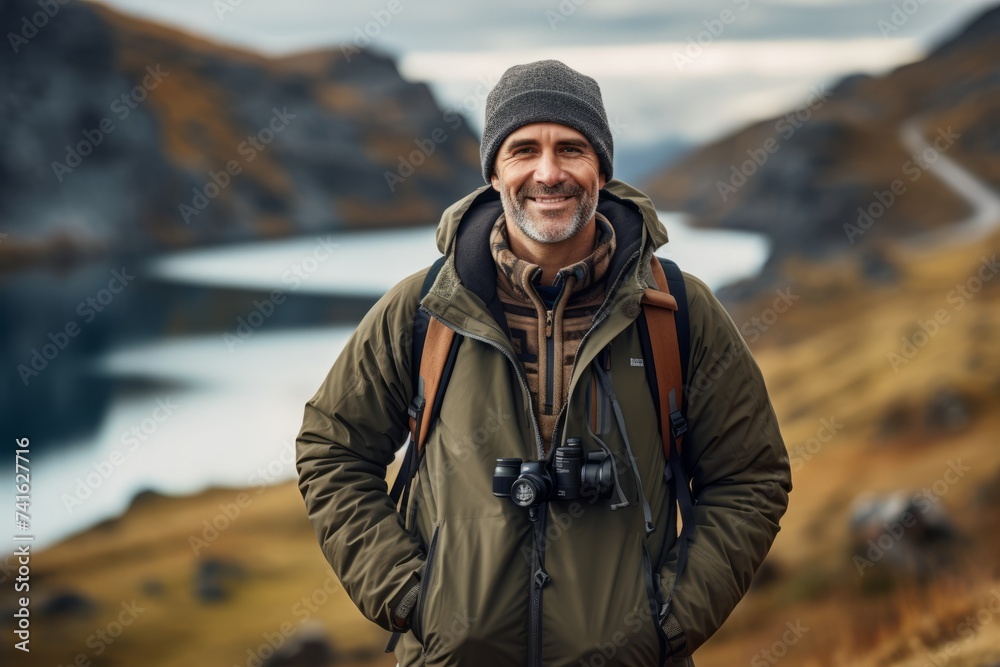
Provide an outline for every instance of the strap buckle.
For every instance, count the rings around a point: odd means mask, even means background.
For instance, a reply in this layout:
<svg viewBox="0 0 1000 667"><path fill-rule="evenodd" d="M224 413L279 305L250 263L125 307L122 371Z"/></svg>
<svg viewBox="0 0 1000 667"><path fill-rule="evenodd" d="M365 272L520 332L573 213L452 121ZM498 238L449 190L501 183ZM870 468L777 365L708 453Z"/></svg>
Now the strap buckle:
<svg viewBox="0 0 1000 667"><path fill-rule="evenodd" d="M681 437L687 433L688 429L687 423L685 418L681 411L677 410L670 413L671 428L674 438L678 438Z"/></svg>
<svg viewBox="0 0 1000 667"><path fill-rule="evenodd" d="M415 395L412 400L407 409L408 416L411 418L416 419L421 415L425 402L423 396L419 395Z"/></svg>

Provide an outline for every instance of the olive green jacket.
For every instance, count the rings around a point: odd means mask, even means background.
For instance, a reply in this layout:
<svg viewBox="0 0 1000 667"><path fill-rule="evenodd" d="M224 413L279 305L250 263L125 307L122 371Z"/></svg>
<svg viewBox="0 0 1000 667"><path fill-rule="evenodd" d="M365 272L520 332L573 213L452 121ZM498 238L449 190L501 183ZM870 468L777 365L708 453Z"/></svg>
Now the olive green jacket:
<svg viewBox="0 0 1000 667"><path fill-rule="evenodd" d="M758 368L731 318L702 282L685 273L691 334L686 394L689 429L681 458L695 498L693 539L666 624L684 634L669 643L653 610L672 588L677 558L674 494L664 475L664 458L657 415L646 379L636 321L644 288L653 285L648 260L668 238L649 198L622 182L610 181L601 193L599 209L615 226L617 249L608 272L608 295L578 351L568 399L553 436L554 445L581 436L585 452L599 448L585 426L591 409L603 404L603 415L614 414L593 370L597 358L609 371L656 531L646 536L640 493L616 419L597 419L597 434L618 460L617 481L631 505L612 512L609 500L552 501L541 523L533 525L524 509L492 494L492 477L497 457L540 458L541 442L530 392L505 329L495 287L495 267L488 245L489 231L502 210L497 193L486 185L444 212L437 233L438 248L449 257L420 306L463 337L437 422L431 427L404 522L387 494L386 471L407 435L407 408L411 400L413 323L425 270L396 284L366 315L314 397L308 401L297 445L298 483L322 550L347 592L367 618L392 630L394 613L417 598L396 653L400 665L619 665L692 664L686 656L714 634L742 597L775 538L791 487L788 457ZM535 526L545 533L544 561L537 561Z"/></svg>

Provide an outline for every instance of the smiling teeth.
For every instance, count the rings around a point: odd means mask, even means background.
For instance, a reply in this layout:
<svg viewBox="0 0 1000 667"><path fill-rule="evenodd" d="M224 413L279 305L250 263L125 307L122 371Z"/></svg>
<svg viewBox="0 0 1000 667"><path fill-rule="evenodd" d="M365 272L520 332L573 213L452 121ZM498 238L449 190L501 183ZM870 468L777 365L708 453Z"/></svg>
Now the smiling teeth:
<svg viewBox="0 0 1000 667"><path fill-rule="evenodd" d="M535 197L536 201L547 203L555 203L563 201L569 198L565 196L563 197L553 198L549 198Z"/></svg>

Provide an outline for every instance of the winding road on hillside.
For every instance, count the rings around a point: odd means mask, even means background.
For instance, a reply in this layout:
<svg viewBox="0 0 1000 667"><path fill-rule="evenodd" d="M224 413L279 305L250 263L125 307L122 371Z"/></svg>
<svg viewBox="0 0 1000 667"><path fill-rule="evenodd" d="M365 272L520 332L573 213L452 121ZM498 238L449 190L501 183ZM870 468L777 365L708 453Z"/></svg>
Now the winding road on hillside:
<svg viewBox="0 0 1000 667"><path fill-rule="evenodd" d="M926 159L927 168L969 205L971 212L966 218L948 227L927 232L911 238L908 244L915 250L938 248L943 245L970 243L980 240L1000 225L1000 193L973 173L959 164L933 145L934 137L929 142L922 131L922 119L915 117L904 122L900 131L900 140L908 151L915 156L936 155L936 158Z"/></svg>

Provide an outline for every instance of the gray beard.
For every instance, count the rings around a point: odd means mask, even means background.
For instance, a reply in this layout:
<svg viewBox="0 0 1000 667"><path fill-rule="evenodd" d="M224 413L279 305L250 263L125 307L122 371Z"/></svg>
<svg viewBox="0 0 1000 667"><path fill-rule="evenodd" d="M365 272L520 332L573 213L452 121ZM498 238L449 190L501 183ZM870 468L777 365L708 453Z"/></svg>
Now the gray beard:
<svg viewBox="0 0 1000 667"><path fill-rule="evenodd" d="M581 188L578 192L570 193L579 195L579 203L571 218L569 225L563 228L547 228L536 220L530 219L526 209L525 202L526 196L519 193L517 200L512 200L507 194L506 188L500 188L501 200L506 217L515 224L516 228L529 238L536 242L549 244L556 243L569 239L579 232L596 213L597 203L596 198L591 197L590 192ZM564 194L557 189L552 192L535 193L549 195Z"/></svg>

